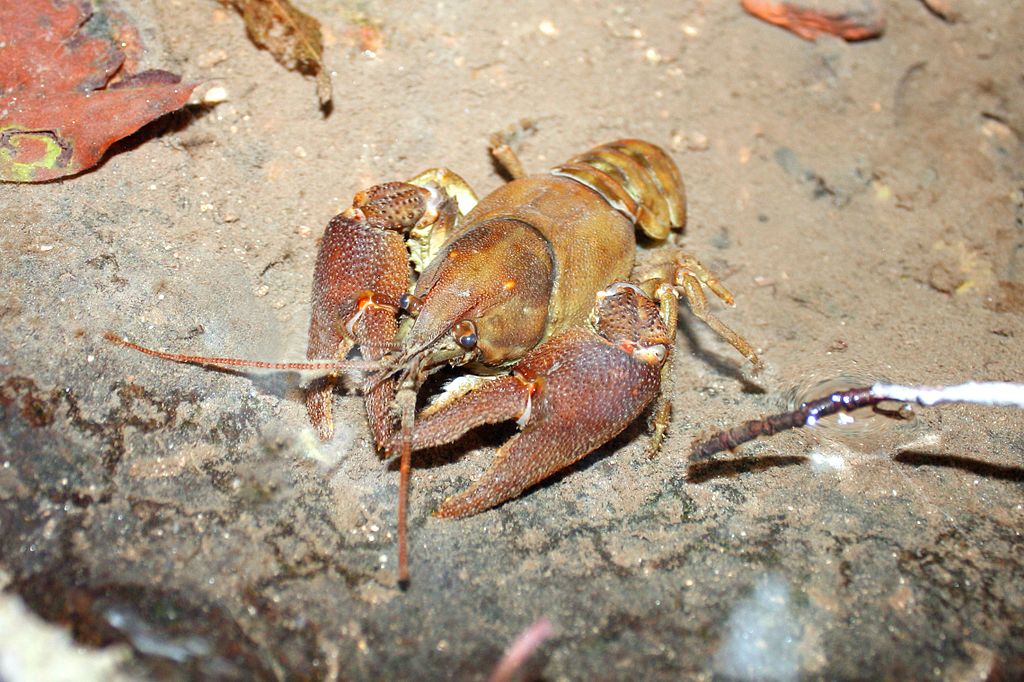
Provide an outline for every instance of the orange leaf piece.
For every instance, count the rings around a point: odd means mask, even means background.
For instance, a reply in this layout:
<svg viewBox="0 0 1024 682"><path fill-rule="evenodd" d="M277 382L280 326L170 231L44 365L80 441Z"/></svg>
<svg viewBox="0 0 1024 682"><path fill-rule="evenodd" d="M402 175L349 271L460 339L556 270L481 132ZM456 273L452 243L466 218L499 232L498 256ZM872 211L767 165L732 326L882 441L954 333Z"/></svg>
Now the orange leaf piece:
<svg viewBox="0 0 1024 682"><path fill-rule="evenodd" d="M847 41L856 41L879 37L885 30L885 21L882 11L875 0L805 0L785 1L763 0L742 0L742 6L749 13L765 21L782 27L807 40L814 40L823 33L835 35Z"/></svg>
<svg viewBox="0 0 1024 682"><path fill-rule="evenodd" d="M38 182L73 175L94 166L113 142L126 137L157 117L184 106L196 84L182 84L178 75L158 70L130 73L140 51L138 33L126 16L104 3L103 10L94 10L89 0L0 0L0 117L0 182Z"/></svg>

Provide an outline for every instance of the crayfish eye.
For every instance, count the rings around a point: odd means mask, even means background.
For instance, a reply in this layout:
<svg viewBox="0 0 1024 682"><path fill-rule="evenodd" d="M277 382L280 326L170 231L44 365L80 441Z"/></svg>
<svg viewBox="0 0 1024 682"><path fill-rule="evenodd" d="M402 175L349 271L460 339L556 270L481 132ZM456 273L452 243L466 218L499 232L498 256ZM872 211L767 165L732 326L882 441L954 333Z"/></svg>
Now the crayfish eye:
<svg viewBox="0 0 1024 682"><path fill-rule="evenodd" d="M453 329L453 334L457 344L467 351L472 350L476 347L478 340L478 336L475 323L470 320L461 320Z"/></svg>
<svg viewBox="0 0 1024 682"><path fill-rule="evenodd" d="M414 295L409 293L403 293L399 298L398 304L400 309L412 316L417 316L422 306L422 300Z"/></svg>

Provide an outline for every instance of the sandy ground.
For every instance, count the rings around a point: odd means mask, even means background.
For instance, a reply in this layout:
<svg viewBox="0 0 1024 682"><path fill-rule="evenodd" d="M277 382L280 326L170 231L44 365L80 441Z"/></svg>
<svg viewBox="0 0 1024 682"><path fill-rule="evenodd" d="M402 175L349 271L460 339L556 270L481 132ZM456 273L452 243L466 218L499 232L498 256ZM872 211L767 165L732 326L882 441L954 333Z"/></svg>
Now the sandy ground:
<svg viewBox="0 0 1024 682"><path fill-rule="evenodd" d="M82 644L130 644L129 674L164 679L484 679L515 634L542 615L558 630L524 672L550 679L987 679L1024 675L1024 415L1008 410L944 406L905 424L872 417L761 441L718 464L689 471L685 459L695 436L832 388L879 379L945 384L970 379L1023 380L1024 288L1023 6L1012 2L958 1L959 21L945 23L918 2L890 2L885 37L858 45L827 38L813 44L749 17L733 2L651 2L642 6L525 1L512 10L459 0L430 3L301 3L324 23L337 93L333 115L321 117L311 81L283 70L247 41L239 18L211 1L128 4L159 64L195 80L218 80L231 94L227 103L160 121L81 178L37 186L0 186L0 566L31 610L71 627ZM528 168L539 171L598 143L635 135L670 148L688 184L690 218L684 244L725 276L738 305L717 311L761 350L769 369L753 378L735 353L689 315L683 315L670 394L676 413L663 453L651 462L643 420L555 481L501 507L462 521L437 520L429 512L479 474L510 429L490 429L416 461L411 497L412 587L404 593L395 584L396 471L375 456L358 397L337 397L335 439L320 445L306 422L300 391L289 376L251 378L159 362L102 342L103 330L176 351L275 359L303 357L313 261L321 227L364 186L448 165L485 193L503 182L487 154L487 136L524 118L537 124L519 151ZM379 26L385 44L366 54L353 27L360 19Z"/></svg>

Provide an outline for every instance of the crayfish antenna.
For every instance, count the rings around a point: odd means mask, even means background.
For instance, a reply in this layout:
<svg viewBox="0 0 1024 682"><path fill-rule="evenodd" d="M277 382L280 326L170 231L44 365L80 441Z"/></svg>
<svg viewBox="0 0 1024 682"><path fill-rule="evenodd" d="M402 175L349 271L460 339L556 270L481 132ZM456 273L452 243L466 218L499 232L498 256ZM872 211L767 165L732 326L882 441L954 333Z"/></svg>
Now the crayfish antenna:
<svg viewBox="0 0 1024 682"><path fill-rule="evenodd" d="M399 584L403 589L408 587L410 579L408 566L407 523L408 494L410 479L412 442L412 432L415 416L416 391L403 388L398 397L400 409L400 427L401 449L397 531L398 537L398 578Z"/></svg>
<svg viewBox="0 0 1024 682"><path fill-rule="evenodd" d="M312 378L335 375L343 371L362 371L379 369L383 363L378 361L358 360L319 361L307 362L271 362L224 357L205 356L171 353L152 349L129 341L108 331L103 336L108 342L157 358L178 363L227 369L249 369L279 371L298 371L312 373Z"/></svg>

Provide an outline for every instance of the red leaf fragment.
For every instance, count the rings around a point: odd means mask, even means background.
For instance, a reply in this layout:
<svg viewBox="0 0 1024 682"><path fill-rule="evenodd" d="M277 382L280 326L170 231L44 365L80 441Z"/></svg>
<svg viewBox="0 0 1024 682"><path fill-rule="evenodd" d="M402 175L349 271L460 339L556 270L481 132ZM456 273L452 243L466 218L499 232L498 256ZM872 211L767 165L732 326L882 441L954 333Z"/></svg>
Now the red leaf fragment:
<svg viewBox="0 0 1024 682"><path fill-rule="evenodd" d="M878 37L884 32L885 26L884 14L876 0L800 0L794 1L742 0L742 6L749 13L765 21L782 27L807 40L814 40L823 33L835 35L847 41L858 41Z"/></svg>
<svg viewBox="0 0 1024 682"><path fill-rule="evenodd" d="M196 84L181 84L178 75L156 70L133 73L141 53L139 34L128 18L105 3L103 10L94 10L89 0L0 0L0 181L37 182L73 175L94 166L113 142L126 137L157 117L184 106Z"/></svg>

